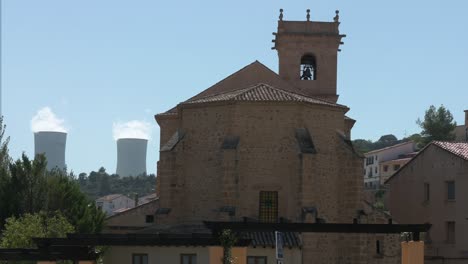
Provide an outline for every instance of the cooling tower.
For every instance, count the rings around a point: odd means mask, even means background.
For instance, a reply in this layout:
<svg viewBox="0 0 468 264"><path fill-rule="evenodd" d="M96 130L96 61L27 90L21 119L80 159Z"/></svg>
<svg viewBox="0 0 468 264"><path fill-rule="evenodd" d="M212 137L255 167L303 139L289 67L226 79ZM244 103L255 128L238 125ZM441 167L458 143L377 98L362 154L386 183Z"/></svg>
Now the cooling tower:
<svg viewBox="0 0 468 264"><path fill-rule="evenodd" d="M47 161L47 169L50 170L56 168L65 169L65 154L66 140L67 134L63 132L58 132L45 131L41 132L34 132L35 150L35 155L40 154L45 154Z"/></svg>
<svg viewBox="0 0 468 264"><path fill-rule="evenodd" d="M146 173L146 161L147 145L148 139L126 138L122 138L117 140L117 165L116 174L122 177L131 176L136 176L141 174Z"/></svg>

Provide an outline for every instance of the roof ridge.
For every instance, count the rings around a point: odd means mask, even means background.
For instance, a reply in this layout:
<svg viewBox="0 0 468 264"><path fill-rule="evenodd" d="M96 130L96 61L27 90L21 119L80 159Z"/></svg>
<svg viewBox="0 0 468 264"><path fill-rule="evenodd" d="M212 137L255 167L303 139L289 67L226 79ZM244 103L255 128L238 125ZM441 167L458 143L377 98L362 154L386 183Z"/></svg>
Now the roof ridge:
<svg viewBox="0 0 468 264"><path fill-rule="evenodd" d="M363 154L365 155L371 153L380 152L380 151L389 149L403 145L411 143L415 144L416 143L412 140L408 140L410 141L407 141L395 144L395 145L388 146L383 148L378 149L369 151Z"/></svg>
<svg viewBox="0 0 468 264"><path fill-rule="evenodd" d="M259 64L265 67L265 68L269 68L265 66L257 60L255 60L255 61L245 66L231 74L217 82L207 88L195 95L183 102L185 102L189 101L203 93L211 88L216 86L221 83L231 78L241 72L245 70L251 66L255 64ZM203 98L205 97L200 97Z"/></svg>
<svg viewBox="0 0 468 264"><path fill-rule="evenodd" d="M246 90L246 91L254 88L259 84L254 84L256 85L251 85L247 87L239 88L234 90L228 91L220 91L219 93L215 93L211 94L201 97L194 99L196 100L200 100L225 94L229 94L239 92L241 93L242 90ZM191 98L181 103L187 103L191 102L191 101L195 96Z"/></svg>
<svg viewBox="0 0 468 264"><path fill-rule="evenodd" d="M462 144L466 145L468 150L468 143L466 142L458 142L438 141L431 141L430 143L425 146L420 150L418 152L414 157L412 157L410 161L406 163L396 172L385 181L385 185L386 184L391 180L398 176L401 171L408 166L427 150L430 146L435 146L456 156L466 161L468 161L468 153L466 157L458 153L456 153L449 149L444 147L441 143L456 144Z"/></svg>

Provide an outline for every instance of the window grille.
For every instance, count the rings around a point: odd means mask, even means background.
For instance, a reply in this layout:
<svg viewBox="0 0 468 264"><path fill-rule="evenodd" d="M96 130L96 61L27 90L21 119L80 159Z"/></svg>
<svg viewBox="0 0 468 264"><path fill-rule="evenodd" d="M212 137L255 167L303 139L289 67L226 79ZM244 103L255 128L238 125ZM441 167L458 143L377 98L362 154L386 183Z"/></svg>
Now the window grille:
<svg viewBox="0 0 468 264"><path fill-rule="evenodd" d="M259 208L259 220L262 222L277 222L278 218L278 192L274 191L261 191L260 193Z"/></svg>

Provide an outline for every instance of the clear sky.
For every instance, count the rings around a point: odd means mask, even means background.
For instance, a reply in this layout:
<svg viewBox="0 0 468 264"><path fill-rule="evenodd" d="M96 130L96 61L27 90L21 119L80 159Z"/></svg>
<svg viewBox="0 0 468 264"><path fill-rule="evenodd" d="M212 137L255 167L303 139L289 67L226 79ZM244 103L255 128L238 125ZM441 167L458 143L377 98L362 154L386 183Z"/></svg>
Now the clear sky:
<svg viewBox="0 0 468 264"><path fill-rule="evenodd" d="M153 116L174 106L255 60L277 71L278 60L276 51L271 49L272 32L276 31L279 9L284 8L284 20L305 20L306 9L311 8L311 20L332 21L335 9L340 9L341 33L347 34L339 56L338 89L341 103L350 106L349 116L357 120L352 137L377 140L380 135L392 133L399 137L421 131L414 122L431 105L445 104L459 123L463 123L463 110L468 108L467 78L468 50L468 24L467 20L468 0L399 0L387 1L365 0L323 0L295 1L238 0L234 1L206 0L192 1L124 0L84 0L74 1L52 0L2 0L1 36L2 52L2 110L7 126L7 134L11 137L10 150L12 156L17 159L23 151L32 156L34 149L33 135L30 121L40 108L49 107L59 119L63 119L68 132L66 159L69 168L76 172L89 172L103 166L112 174L116 170L116 145L112 133L113 123L137 120L151 123L151 137L148 147L148 172L155 173L158 158L159 130Z"/></svg>

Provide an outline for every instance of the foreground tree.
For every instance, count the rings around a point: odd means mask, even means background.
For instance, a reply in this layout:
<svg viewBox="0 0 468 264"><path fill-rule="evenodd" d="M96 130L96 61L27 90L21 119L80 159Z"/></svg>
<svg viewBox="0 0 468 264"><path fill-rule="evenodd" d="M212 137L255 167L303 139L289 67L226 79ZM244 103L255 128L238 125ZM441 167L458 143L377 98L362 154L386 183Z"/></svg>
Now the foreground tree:
<svg viewBox="0 0 468 264"><path fill-rule="evenodd" d="M47 213L43 211L35 214L26 214L19 218L13 217L7 219L3 233L0 242L0 247L7 248L36 248L32 238L59 237L65 237L67 233L74 233L74 228L60 212L51 213Z"/></svg>
<svg viewBox="0 0 468 264"><path fill-rule="evenodd" d="M454 130L457 124L453 119L453 116L448 109L447 109L442 105L438 108L432 105L425 112L424 120L422 122L419 118L416 122L422 129L421 135L422 135L424 139L424 143L426 144L434 140L445 141L450 141L455 139Z"/></svg>
<svg viewBox="0 0 468 264"><path fill-rule="evenodd" d="M0 117L0 229L3 225L5 220L9 215L9 213L12 209L13 205L10 203L8 198L11 194L11 190L9 189L11 178L9 173L9 169L10 159L8 152L8 146L9 138L5 138L5 130L6 126L3 123L3 119L4 118Z"/></svg>
<svg viewBox="0 0 468 264"><path fill-rule="evenodd" d="M0 230L2 229L5 224L7 218L13 217L17 219L27 214L33 215L42 211L49 214L59 211L73 226L75 231L81 233L95 233L100 232L104 224L105 214L97 208L93 200L91 200L80 190L78 182L75 179L73 173L67 174L66 171L56 169L51 171L47 171L46 166L47 162L45 156L37 155L32 161L24 153L21 158L14 162L12 162L8 154L8 138L4 139L5 128L0 117ZM0 231L0 237L1 237L3 231Z"/></svg>
<svg viewBox="0 0 468 264"><path fill-rule="evenodd" d="M63 214L75 228L78 233L97 233L101 231L104 224L105 213L98 209L93 201L88 198L80 189L78 182L74 178L73 174L68 175L59 170L53 170L48 174L47 181L48 191L46 201L47 199L45 210L50 211L61 211Z"/></svg>

